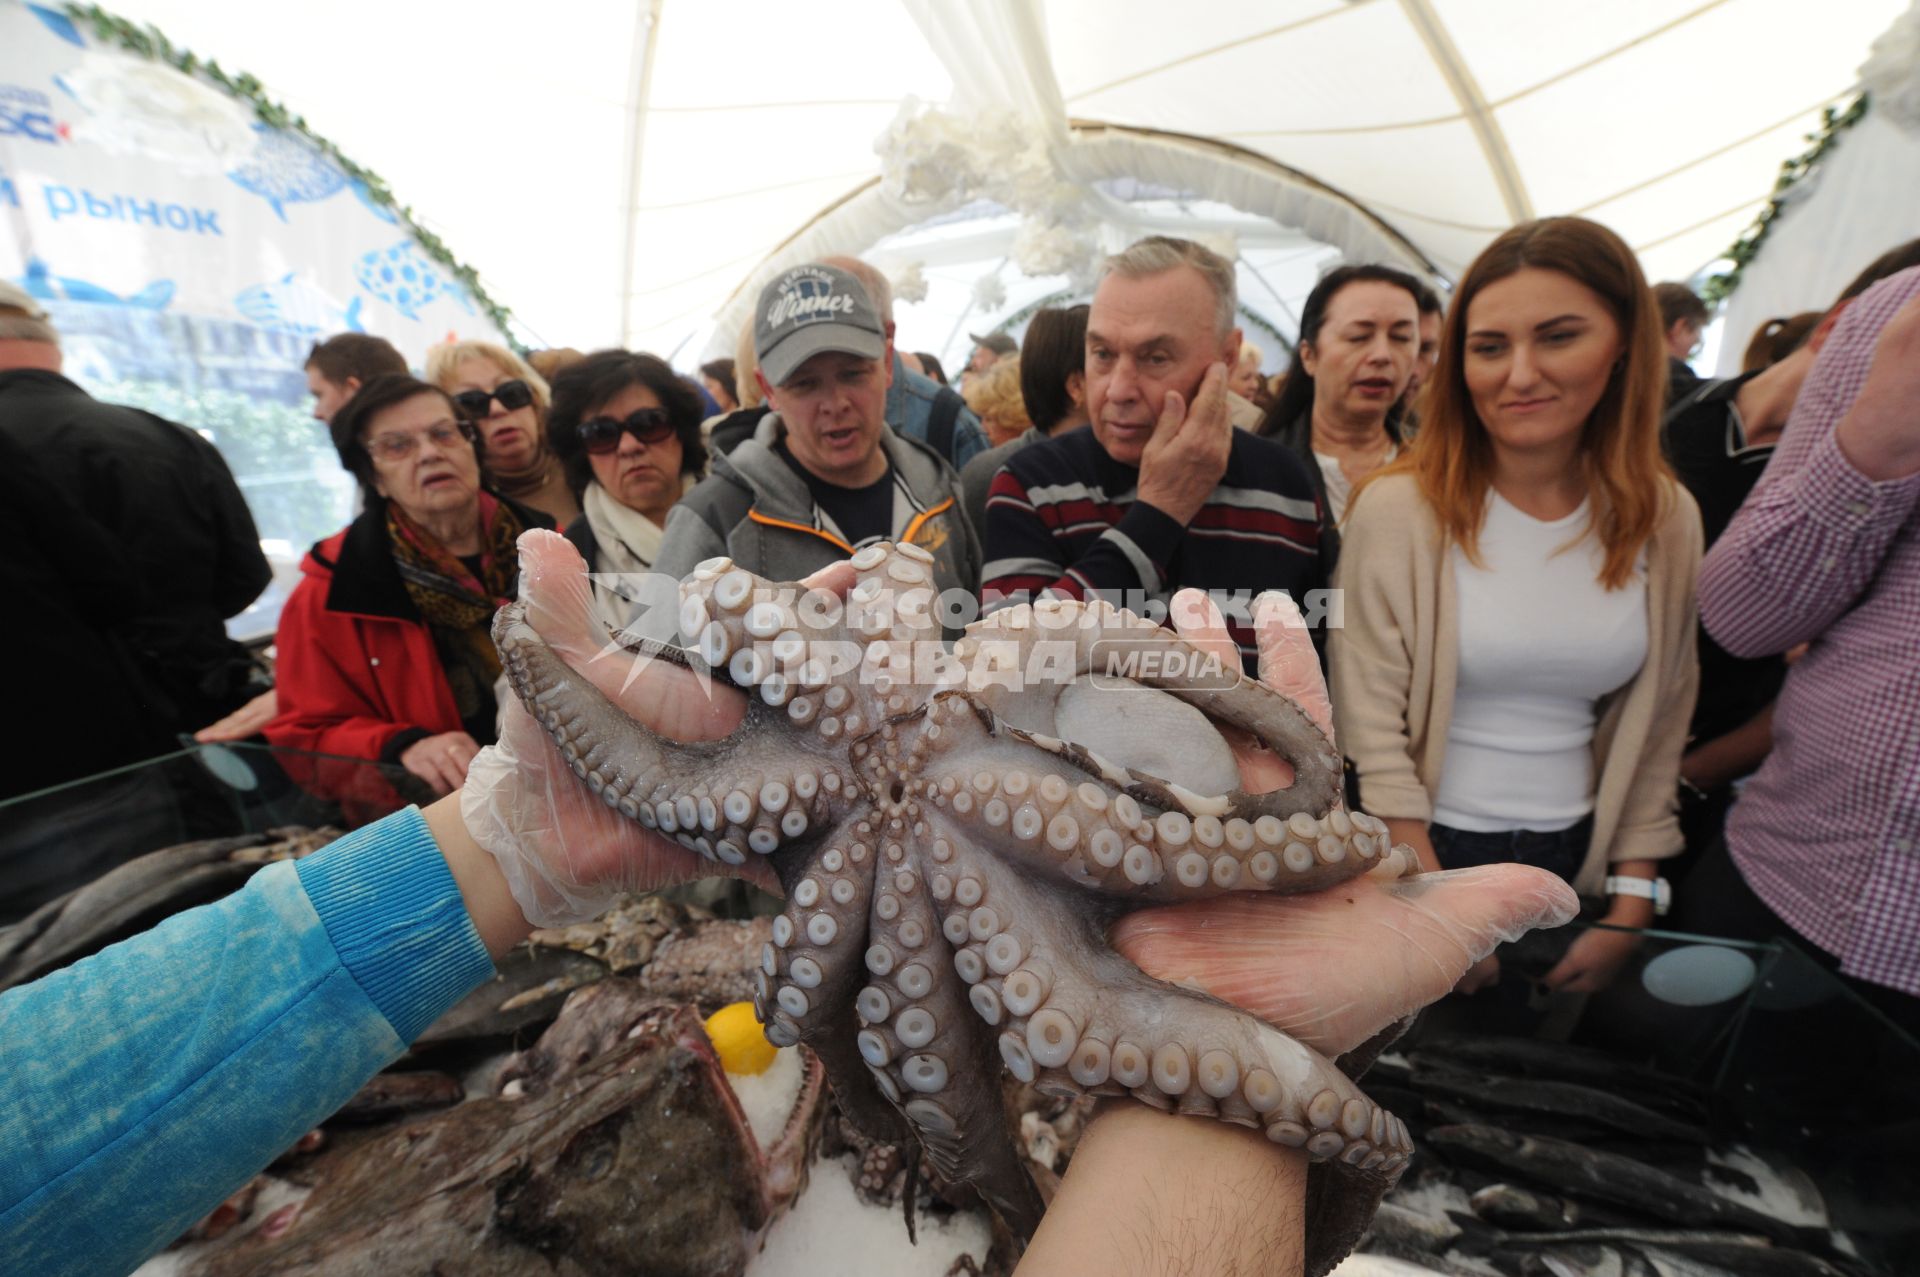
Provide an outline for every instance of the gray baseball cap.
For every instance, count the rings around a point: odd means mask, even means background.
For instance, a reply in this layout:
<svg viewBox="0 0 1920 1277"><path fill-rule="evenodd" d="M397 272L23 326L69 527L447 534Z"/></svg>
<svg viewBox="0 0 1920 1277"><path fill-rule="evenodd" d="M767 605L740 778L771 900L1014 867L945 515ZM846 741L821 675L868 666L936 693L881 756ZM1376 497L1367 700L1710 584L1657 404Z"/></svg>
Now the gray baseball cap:
<svg viewBox="0 0 1920 1277"><path fill-rule="evenodd" d="M788 269L761 290L753 327L756 359L769 384L783 385L808 358L823 352L839 352L876 360L883 357L886 347L885 328L864 288L853 275L834 266L810 264Z"/></svg>

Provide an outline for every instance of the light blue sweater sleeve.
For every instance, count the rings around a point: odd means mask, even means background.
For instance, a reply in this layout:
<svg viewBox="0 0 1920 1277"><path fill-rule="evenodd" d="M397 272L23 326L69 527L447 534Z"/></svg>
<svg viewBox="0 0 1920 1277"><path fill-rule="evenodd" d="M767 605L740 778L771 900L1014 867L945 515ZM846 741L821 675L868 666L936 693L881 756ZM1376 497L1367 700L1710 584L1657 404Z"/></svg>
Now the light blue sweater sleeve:
<svg viewBox="0 0 1920 1277"><path fill-rule="evenodd" d="M411 808L347 836L299 862L271 864L223 901L186 912L89 959L0 996L0 1255L7 1272L89 1275L126 1272L163 1247L342 1104L442 1013L494 971L420 812Z"/></svg>

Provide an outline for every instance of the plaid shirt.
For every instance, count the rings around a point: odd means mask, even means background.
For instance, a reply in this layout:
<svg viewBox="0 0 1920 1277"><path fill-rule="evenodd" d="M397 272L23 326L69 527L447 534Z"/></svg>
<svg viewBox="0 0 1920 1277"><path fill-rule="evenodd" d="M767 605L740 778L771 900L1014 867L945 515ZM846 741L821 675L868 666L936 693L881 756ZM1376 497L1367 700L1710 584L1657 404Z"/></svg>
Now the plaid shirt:
<svg viewBox="0 0 1920 1277"><path fill-rule="evenodd" d="M1845 974L1920 996L1920 474L1878 483L1863 478L1839 448L1835 429L1864 386L1880 331L1903 305L1920 293L1920 267L1885 280L1857 299L1833 330L1798 398L1785 434L1759 484L1704 561L1699 584L1703 622L1720 644L1741 657L1780 653L1804 641L1812 648L1790 671L1775 709L1773 750L1729 816L1726 835L1732 857L1759 898L1806 939L1838 957ZM1909 426L1920 431L1920 404Z"/></svg>

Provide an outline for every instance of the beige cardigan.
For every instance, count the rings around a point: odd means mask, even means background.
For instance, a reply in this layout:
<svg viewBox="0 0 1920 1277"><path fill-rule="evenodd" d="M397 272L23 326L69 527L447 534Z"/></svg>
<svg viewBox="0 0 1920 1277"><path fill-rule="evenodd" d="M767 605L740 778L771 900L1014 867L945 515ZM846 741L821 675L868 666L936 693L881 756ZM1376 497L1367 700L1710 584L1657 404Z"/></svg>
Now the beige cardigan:
<svg viewBox="0 0 1920 1277"><path fill-rule="evenodd" d="M1455 580L1437 523L1411 475L1395 474L1370 483L1348 513L1335 583L1343 592L1344 625L1329 632L1330 683L1337 739L1358 773L1362 806L1375 816L1429 821L1443 763L1458 664L1458 625ZM1597 777L1592 842L1574 886L1583 894L1600 894L1609 863L1671 857L1684 847L1676 812L1677 777L1697 688L1695 581L1704 541L1697 506L1685 491L1669 480L1670 511L1647 546L1648 655L1638 675L1602 703L1593 744Z"/></svg>

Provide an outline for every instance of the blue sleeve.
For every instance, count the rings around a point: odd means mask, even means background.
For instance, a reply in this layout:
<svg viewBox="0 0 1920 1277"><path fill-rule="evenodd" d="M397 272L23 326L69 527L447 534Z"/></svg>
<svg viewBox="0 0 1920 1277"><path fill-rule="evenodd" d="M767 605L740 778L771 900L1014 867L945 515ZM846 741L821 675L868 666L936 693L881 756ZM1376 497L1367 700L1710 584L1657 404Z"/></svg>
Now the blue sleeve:
<svg viewBox="0 0 1920 1277"><path fill-rule="evenodd" d="M0 996L0 1248L7 1271L48 1275L125 1272L162 1248L336 1109L451 1005L491 976L493 968L421 813L411 808L347 836L302 861L270 865L223 901L186 912L89 959Z"/></svg>

